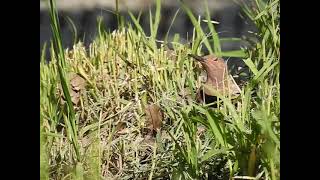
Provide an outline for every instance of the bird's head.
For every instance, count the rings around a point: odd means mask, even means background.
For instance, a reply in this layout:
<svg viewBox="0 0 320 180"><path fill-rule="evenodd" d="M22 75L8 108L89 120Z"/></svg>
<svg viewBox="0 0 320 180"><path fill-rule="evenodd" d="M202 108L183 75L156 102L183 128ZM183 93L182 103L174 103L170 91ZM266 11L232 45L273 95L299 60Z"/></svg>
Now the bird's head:
<svg viewBox="0 0 320 180"><path fill-rule="evenodd" d="M201 63L201 64L203 68L206 72L207 73L207 77L206 84L219 90L223 91L229 88L232 92L232 94L234 93L238 93L240 90L236 83L229 78L233 78L231 77L230 77L228 72L227 65L222 58L220 58L214 55L200 56L189 54L189 56ZM212 94L207 91L206 94Z"/></svg>
<svg viewBox="0 0 320 180"><path fill-rule="evenodd" d="M227 66L223 59L216 56L215 55L199 56L191 54L189 54L189 56L201 63L202 66L205 71L207 72L208 78L214 77L220 79L218 80L222 79L222 77L227 69Z"/></svg>

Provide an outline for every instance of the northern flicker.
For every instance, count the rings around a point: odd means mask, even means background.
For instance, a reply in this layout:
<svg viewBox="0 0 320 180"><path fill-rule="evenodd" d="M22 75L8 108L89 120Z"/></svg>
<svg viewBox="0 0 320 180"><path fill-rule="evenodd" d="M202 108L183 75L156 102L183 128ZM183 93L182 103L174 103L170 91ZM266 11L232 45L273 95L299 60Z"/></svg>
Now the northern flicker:
<svg viewBox="0 0 320 180"><path fill-rule="evenodd" d="M212 103L216 101L217 99L217 94L214 93L211 89L212 89L216 90L219 94L229 96L227 95L235 96L239 95L241 91L239 87L231 76L228 71L227 65L222 58L220 58L214 55L200 56L190 54L188 55L201 63L202 67L206 72L207 76L206 81L204 86L200 88L197 92L197 101L207 103Z"/></svg>

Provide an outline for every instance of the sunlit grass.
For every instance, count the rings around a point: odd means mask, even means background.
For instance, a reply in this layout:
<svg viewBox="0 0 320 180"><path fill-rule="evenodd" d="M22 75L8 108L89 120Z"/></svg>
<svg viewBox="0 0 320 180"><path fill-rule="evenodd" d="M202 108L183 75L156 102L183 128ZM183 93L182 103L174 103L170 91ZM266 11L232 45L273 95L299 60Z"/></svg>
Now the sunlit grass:
<svg viewBox="0 0 320 180"><path fill-rule="evenodd" d="M111 33L105 32L100 21L98 25L99 32L96 40L91 43L87 50L81 42L76 43L71 50L63 49L54 1L50 1L53 36L51 47L52 58L48 64L43 57L40 63L41 115L41 179L52 179L154 179L158 177L173 179L182 177L186 179L204 179L211 177L226 179L236 177L279 179L280 121L279 44L280 46L278 1L273 1L268 4L259 4L255 11L250 11L250 7L244 7L247 13L257 25L261 40L254 49L240 50L233 52L222 52L220 46L221 40L215 31L215 26L210 19L209 10L206 10L206 18L198 18L182 3L182 9L186 11L195 28L192 44L181 44L175 37L172 50L157 41L157 31L161 17L161 2L158 0L154 16L150 11L150 35L146 35L139 23L139 19L130 13L134 24L127 24L117 13L119 29ZM250 80L242 89L242 93L236 102L226 97L221 96L220 107L213 109L195 102L195 92L202 84L199 77L199 65L187 56L191 53L200 54L203 47L221 56L242 57L245 63L250 69ZM164 113L163 123L160 133L151 138L147 133L146 106L153 103L157 104ZM73 96L69 76L73 72L86 81L85 87L79 91L79 102L75 105L72 100ZM199 23L207 23L210 34L200 28Z"/></svg>

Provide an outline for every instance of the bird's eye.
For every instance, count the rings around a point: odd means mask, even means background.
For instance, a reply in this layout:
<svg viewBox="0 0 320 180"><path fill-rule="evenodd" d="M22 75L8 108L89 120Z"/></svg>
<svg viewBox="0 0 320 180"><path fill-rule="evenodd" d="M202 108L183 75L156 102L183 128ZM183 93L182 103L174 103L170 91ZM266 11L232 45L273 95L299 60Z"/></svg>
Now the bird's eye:
<svg viewBox="0 0 320 180"><path fill-rule="evenodd" d="M218 59L217 57L212 60L216 61L218 60Z"/></svg>

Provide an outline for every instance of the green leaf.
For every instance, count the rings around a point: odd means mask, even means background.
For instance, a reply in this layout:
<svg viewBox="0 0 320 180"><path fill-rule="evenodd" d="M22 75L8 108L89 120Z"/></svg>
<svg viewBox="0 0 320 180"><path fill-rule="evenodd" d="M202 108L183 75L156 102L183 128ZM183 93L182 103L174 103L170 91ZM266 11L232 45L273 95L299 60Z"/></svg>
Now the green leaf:
<svg viewBox="0 0 320 180"><path fill-rule="evenodd" d="M140 22L136 19L138 18L135 18L135 17L130 11L128 12L135 26L141 34L145 37L146 37L145 33L144 33L143 29L139 23Z"/></svg>
<svg viewBox="0 0 320 180"><path fill-rule="evenodd" d="M207 0L203 1L205 2L205 9L206 9L205 13L208 27L209 27L210 32L212 35L213 40L214 44L213 45L214 49L214 53L219 57L222 57L221 51L221 47L219 37L217 32L216 32L212 22L211 19L209 8L207 2Z"/></svg>
<svg viewBox="0 0 320 180"><path fill-rule="evenodd" d="M183 9L186 13L190 19L193 25L194 26L197 33L197 37L196 42L200 42L194 44L199 44L202 39L205 45L208 49L211 55L213 52L212 48L211 46L208 40L208 39L202 29L199 23L193 14L190 8L184 4L181 0L178 0L180 3ZM196 53L196 49L194 49L192 49L192 53ZM199 47L197 46L195 46L195 48Z"/></svg>
<svg viewBox="0 0 320 180"><path fill-rule="evenodd" d="M243 40L240 38L220 38L220 42L239 42Z"/></svg>
<svg viewBox="0 0 320 180"><path fill-rule="evenodd" d="M165 36L164 41L166 44L168 39L169 33L176 18L180 10L180 8L179 8L174 15L171 21L171 23ZM178 41L174 41L172 42L176 42Z"/></svg>
<svg viewBox="0 0 320 180"><path fill-rule="evenodd" d="M208 111L199 106L195 106L195 108L202 112L206 115L208 123L209 123L210 129L219 143L220 144L224 146L225 144L225 143L221 130L218 120L215 117L211 116L211 115Z"/></svg>
<svg viewBox="0 0 320 180"><path fill-rule="evenodd" d="M223 56L232 57L236 57L243 58L247 56L245 52L242 50L235 50L233 51L225 51L221 52L222 57Z"/></svg>
<svg viewBox="0 0 320 180"><path fill-rule="evenodd" d="M220 154L227 154L227 150L224 148L220 148L222 149L211 149L208 151L206 153L201 159L201 163L208 160L213 157Z"/></svg>
<svg viewBox="0 0 320 180"><path fill-rule="evenodd" d="M161 13L160 15L161 9L161 0L156 0L156 11L155 18L153 26L153 35L152 35L155 40L156 38L158 29L161 17Z"/></svg>
<svg viewBox="0 0 320 180"><path fill-rule="evenodd" d="M248 66L255 76L257 75L259 71L257 69L254 63L253 62L250 58L246 58L248 59L243 60L247 66Z"/></svg>

